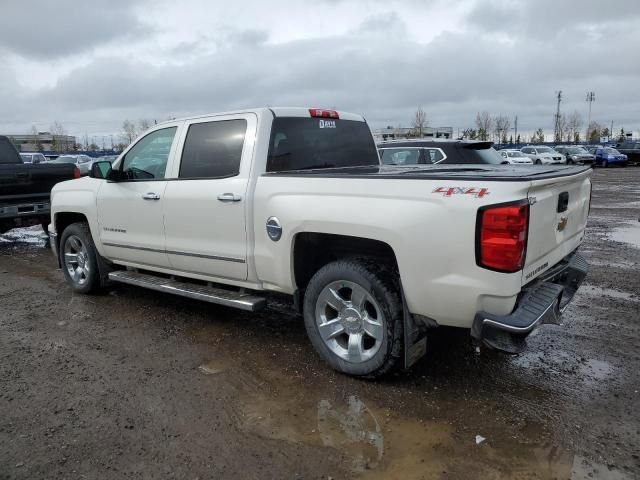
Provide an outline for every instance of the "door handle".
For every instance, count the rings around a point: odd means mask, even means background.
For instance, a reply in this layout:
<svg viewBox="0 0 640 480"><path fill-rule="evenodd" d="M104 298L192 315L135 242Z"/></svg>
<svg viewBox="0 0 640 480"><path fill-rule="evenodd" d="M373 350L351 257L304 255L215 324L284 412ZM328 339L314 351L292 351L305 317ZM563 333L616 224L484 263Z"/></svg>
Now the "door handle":
<svg viewBox="0 0 640 480"><path fill-rule="evenodd" d="M222 202L237 202L241 201L242 197L238 195L231 193L226 193L218 195L217 199Z"/></svg>
<svg viewBox="0 0 640 480"><path fill-rule="evenodd" d="M159 200L161 196L153 192L149 192L147 193L142 195L142 198L146 200Z"/></svg>

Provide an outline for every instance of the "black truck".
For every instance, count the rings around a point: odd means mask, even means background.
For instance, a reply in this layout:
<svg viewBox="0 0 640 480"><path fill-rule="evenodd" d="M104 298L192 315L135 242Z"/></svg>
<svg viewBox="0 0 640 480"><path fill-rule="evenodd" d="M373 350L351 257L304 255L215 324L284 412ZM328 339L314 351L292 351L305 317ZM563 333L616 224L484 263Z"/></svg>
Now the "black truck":
<svg viewBox="0 0 640 480"><path fill-rule="evenodd" d="M24 164L17 150L7 137L0 136L0 234L13 228L22 226L41 225L46 232L50 218L50 193L53 186L58 182L80 177L80 172L74 164Z"/></svg>
<svg viewBox="0 0 640 480"><path fill-rule="evenodd" d="M616 149L621 153L627 155L629 164L640 165L640 141L632 141L627 141L616 144Z"/></svg>

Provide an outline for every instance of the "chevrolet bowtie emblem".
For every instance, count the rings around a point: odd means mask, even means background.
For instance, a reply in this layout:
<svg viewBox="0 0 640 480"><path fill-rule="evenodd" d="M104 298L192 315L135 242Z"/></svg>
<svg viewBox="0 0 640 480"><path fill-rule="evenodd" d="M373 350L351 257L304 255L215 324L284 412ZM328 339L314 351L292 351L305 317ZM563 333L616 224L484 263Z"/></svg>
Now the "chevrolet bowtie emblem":
<svg viewBox="0 0 640 480"><path fill-rule="evenodd" d="M568 217L561 217L561 219L557 226L557 230L560 232L564 230L568 222Z"/></svg>

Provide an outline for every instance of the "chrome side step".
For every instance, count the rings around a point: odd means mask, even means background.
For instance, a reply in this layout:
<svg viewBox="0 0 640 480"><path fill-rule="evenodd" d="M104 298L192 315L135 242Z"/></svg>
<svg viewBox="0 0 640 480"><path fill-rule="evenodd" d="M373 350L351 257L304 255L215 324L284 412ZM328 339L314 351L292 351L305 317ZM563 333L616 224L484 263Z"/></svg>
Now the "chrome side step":
<svg viewBox="0 0 640 480"><path fill-rule="evenodd" d="M249 311L256 311L266 307L266 299L251 293L245 293L232 291L203 285L193 284L176 280L138 272L121 270L108 273L108 278L113 281L141 287L172 294Z"/></svg>

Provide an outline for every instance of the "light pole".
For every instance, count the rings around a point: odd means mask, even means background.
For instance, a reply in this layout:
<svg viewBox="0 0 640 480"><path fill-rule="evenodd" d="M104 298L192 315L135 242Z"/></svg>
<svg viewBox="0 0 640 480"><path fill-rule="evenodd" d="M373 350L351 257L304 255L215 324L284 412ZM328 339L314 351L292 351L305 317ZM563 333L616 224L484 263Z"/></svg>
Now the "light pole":
<svg viewBox="0 0 640 480"><path fill-rule="evenodd" d="M592 102L595 101L595 94L593 91L589 91L586 96L586 100L588 103L588 118L586 136L586 141L589 142L589 135L591 124L591 112Z"/></svg>

